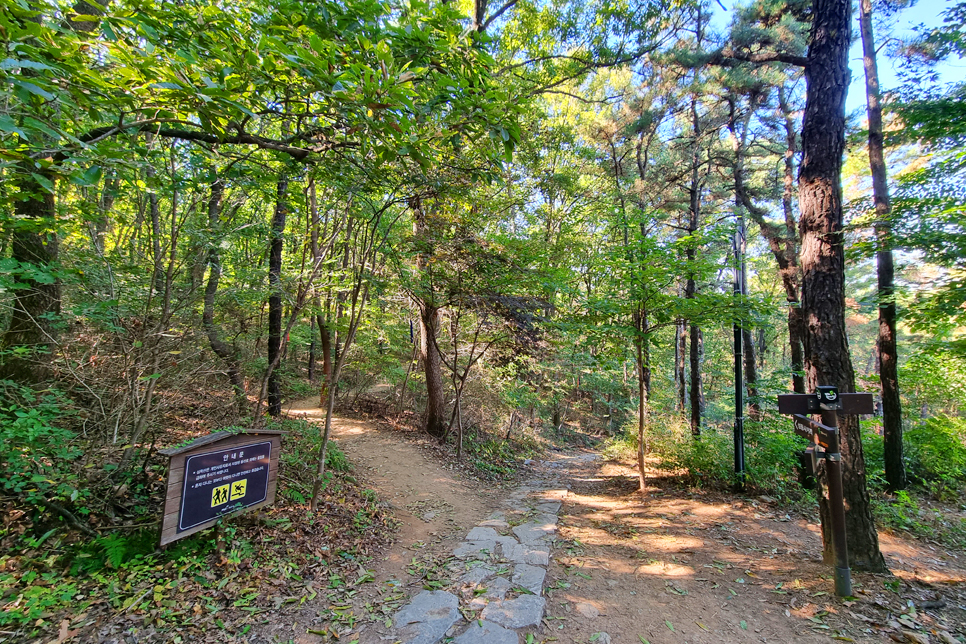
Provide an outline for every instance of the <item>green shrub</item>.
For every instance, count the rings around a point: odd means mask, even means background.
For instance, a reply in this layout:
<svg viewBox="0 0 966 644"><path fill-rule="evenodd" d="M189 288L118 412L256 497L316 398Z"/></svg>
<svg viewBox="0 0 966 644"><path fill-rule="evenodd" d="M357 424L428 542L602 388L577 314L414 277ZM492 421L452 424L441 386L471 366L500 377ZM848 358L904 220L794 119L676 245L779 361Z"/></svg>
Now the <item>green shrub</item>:
<svg viewBox="0 0 966 644"><path fill-rule="evenodd" d="M651 415L646 435L651 453L659 457L661 469L671 472L684 472L692 482L708 485L731 485L735 481L733 435L730 427L705 426L699 439L692 436L689 424L678 415ZM803 441L793 434L789 423L782 417L766 416L762 421L746 421L745 430L746 483L759 490L782 494L799 492L795 471L797 463L796 453L805 447ZM622 435L610 440L604 450L606 457L633 458L636 453L637 423L628 423Z"/></svg>
<svg viewBox="0 0 966 644"><path fill-rule="evenodd" d="M934 481L961 482L966 481L966 419L941 415L927 419L909 428L904 435L908 473L915 480L926 482Z"/></svg>
<svg viewBox="0 0 966 644"><path fill-rule="evenodd" d="M71 414L68 400L58 391L50 390L39 392L8 380L0 380L0 488L30 503L39 504L56 500L76 503L86 494L76 487L76 476L71 472L72 463L83 453L76 444L74 433L62 426Z"/></svg>

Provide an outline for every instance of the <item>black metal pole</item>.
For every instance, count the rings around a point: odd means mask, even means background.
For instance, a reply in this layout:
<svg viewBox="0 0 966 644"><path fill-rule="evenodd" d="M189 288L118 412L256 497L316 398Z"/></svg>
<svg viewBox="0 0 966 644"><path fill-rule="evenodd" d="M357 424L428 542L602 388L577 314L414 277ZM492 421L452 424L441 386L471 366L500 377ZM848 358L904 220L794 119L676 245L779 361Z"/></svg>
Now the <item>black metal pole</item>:
<svg viewBox="0 0 966 644"><path fill-rule="evenodd" d="M847 546L841 458L838 442L841 438L840 434L837 430L835 444L828 448L825 459L829 494L830 514L834 556L834 573L835 591L838 596L847 597L852 595L852 588ZM837 410L821 409L822 424L838 429Z"/></svg>
<svg viewBox="0 0 966 644"><path fill-rule="evenodd" d="M736 476L735 486L738 491L743 491L745 482L745 468L743 426L744 420L744 400L742 327L740 321L738 309L741 302L744 289L743 250L743 217L739 212L737 220L737 226L734 242L734 251L735 259L733 289L733 294L735 306L734 333L734 388L735 410L734 433L734 465Z"/></svg>

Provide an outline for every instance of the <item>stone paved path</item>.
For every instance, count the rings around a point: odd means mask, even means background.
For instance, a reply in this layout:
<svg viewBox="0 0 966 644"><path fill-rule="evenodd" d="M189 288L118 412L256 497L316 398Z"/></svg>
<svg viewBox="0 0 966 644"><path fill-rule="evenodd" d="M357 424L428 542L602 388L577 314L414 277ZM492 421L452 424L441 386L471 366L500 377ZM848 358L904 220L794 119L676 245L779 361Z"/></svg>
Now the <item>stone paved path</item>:
<svg viewBox="0 0 966 644"><path fill-rule="evenodd" d="M394 616L392 638L405 644L434 644L446 637L452 637L455 644L517 644L523 639L520 631L540 626L545 610L544 583L557 529L557 514L568 491L564 486L532 482L516 490L504 501L502 508L470 530L453 552L455 559L447 567L453 578L448 590L426 590L419 593Z"/></svg>

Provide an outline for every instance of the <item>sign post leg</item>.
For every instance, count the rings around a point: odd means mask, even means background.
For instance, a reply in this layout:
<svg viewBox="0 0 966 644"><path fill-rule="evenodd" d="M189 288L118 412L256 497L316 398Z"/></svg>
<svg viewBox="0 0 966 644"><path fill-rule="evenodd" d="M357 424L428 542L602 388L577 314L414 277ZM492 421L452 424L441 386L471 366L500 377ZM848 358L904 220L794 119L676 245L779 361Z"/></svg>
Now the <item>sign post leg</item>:
<svg viewBox="0 0 966 644"><path fill-rule="evenodd" d="M826 468L831 516L831 527L833 546L835 591L837 596L846 597L852 595L852 588L847 545L841 455L838 443L841 439L840 432L836 432L836 439L826 453ZM825 408L821 413L823 423L831 427L838 429L837 410Z"/></svg>
<svg viewBox="0 0 966 644"><path fill-rule="evenodd" d="M834 574L836 595L844 597L852 596L852 589L847 547L841 461L841 453L827 454L826 463L828 478L828 483L835 570Z"/></svg>

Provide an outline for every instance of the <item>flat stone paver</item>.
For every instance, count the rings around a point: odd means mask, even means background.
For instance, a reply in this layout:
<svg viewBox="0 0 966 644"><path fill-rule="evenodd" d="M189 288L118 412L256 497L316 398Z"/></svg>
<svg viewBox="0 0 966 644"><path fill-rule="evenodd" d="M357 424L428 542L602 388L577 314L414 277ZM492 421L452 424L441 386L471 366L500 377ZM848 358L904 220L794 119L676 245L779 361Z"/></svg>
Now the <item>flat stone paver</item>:
<svg viewBox="0 0 966 644"><path fill-rule="evenodd" d="M530 522L519 525L513 528L513 532L523 544L533 544L546 541L550 537L556 532L556 526L552 524Z"/></svg>
<svg viewBox="0 0 966 644"><path fill-rule="evenodd" d="M456 644L519 644L519 637L516 632L489 621L474 621L467 630L453 641Z"/></svg>
<svg viewBox="0 0 966 644"><path fill-rule="evenodd" d="M542 480L532 480L509 495L502 504L502 508L470 529L465 538L453 551L454 558L445 567L452 592L442 590L421 592L406 606L396 613L389 640L409 644L440 644L443 640L457 644L519 644L523 636L515 630L539 626L545 613L546 599L542 596L548 567L551 559L553 538L557 531L558 513L569 490L552 487L560 482ZM512 536L500 534L512 526Z"/></svg>
<svg viewBox="0 0 966 644"><path fill-rule="evenodd" d="M491 621L507 628L512 628L516 629L539 625L544 615L546 600L542 597L538 597L534 595L523 595L514 599L488 603L481 615L482 619Z"/></svg>
<svg viewBox="0 0 966 644"><path fill-rule="evenodd" d="M470 530L465 539L467 541L485 541L496 540L500 535L491 527L483 527L477 526Z"/></svg>
<svg viewBox="0 0 966 644"><path fill-rule="evenodd" d="M505 558L514 563L527 564L547 567L549 564L549 549L545 546L526 544L518 544L508 553L505 549L503 552Z"/></svg>
<svg viewBox="0 0 966 644"><path fill-rule="evenodd" d="M496 543L495 539L487 541L470 541L464 542L454 550L454 556L461 559L471 558L478 559L488 559L490 554L495 553Z"/></svg>
<svg viewBox="0 0 966 644"><path fill-rule="evenodd" d="M512 580L513 585L524 588L537 595L542 595L543 591L543 585L546 575L546 569L541 567L524 564L517 564L515 568Z"/></svg>
<svg viewBox="0 0 966 644"><path fill-rule="evenodd" d="M462 618L459 612L459 599L453 594L443 591L422 591L410 603L397 612L393 622L399 627L395 636L405 644L436 644L454 624Z"/></svg>
<svg viewBox="0 0 966 644"><path fill-rule="evenodd" d="M505 599L507 592L511 589L512 585L510 581L503 577L496 577L489 581L479 585L480 588L485 588L485 592L481 595L475 595L469 602L469 606L471 610L481 610L491 601Z"/></svg>

